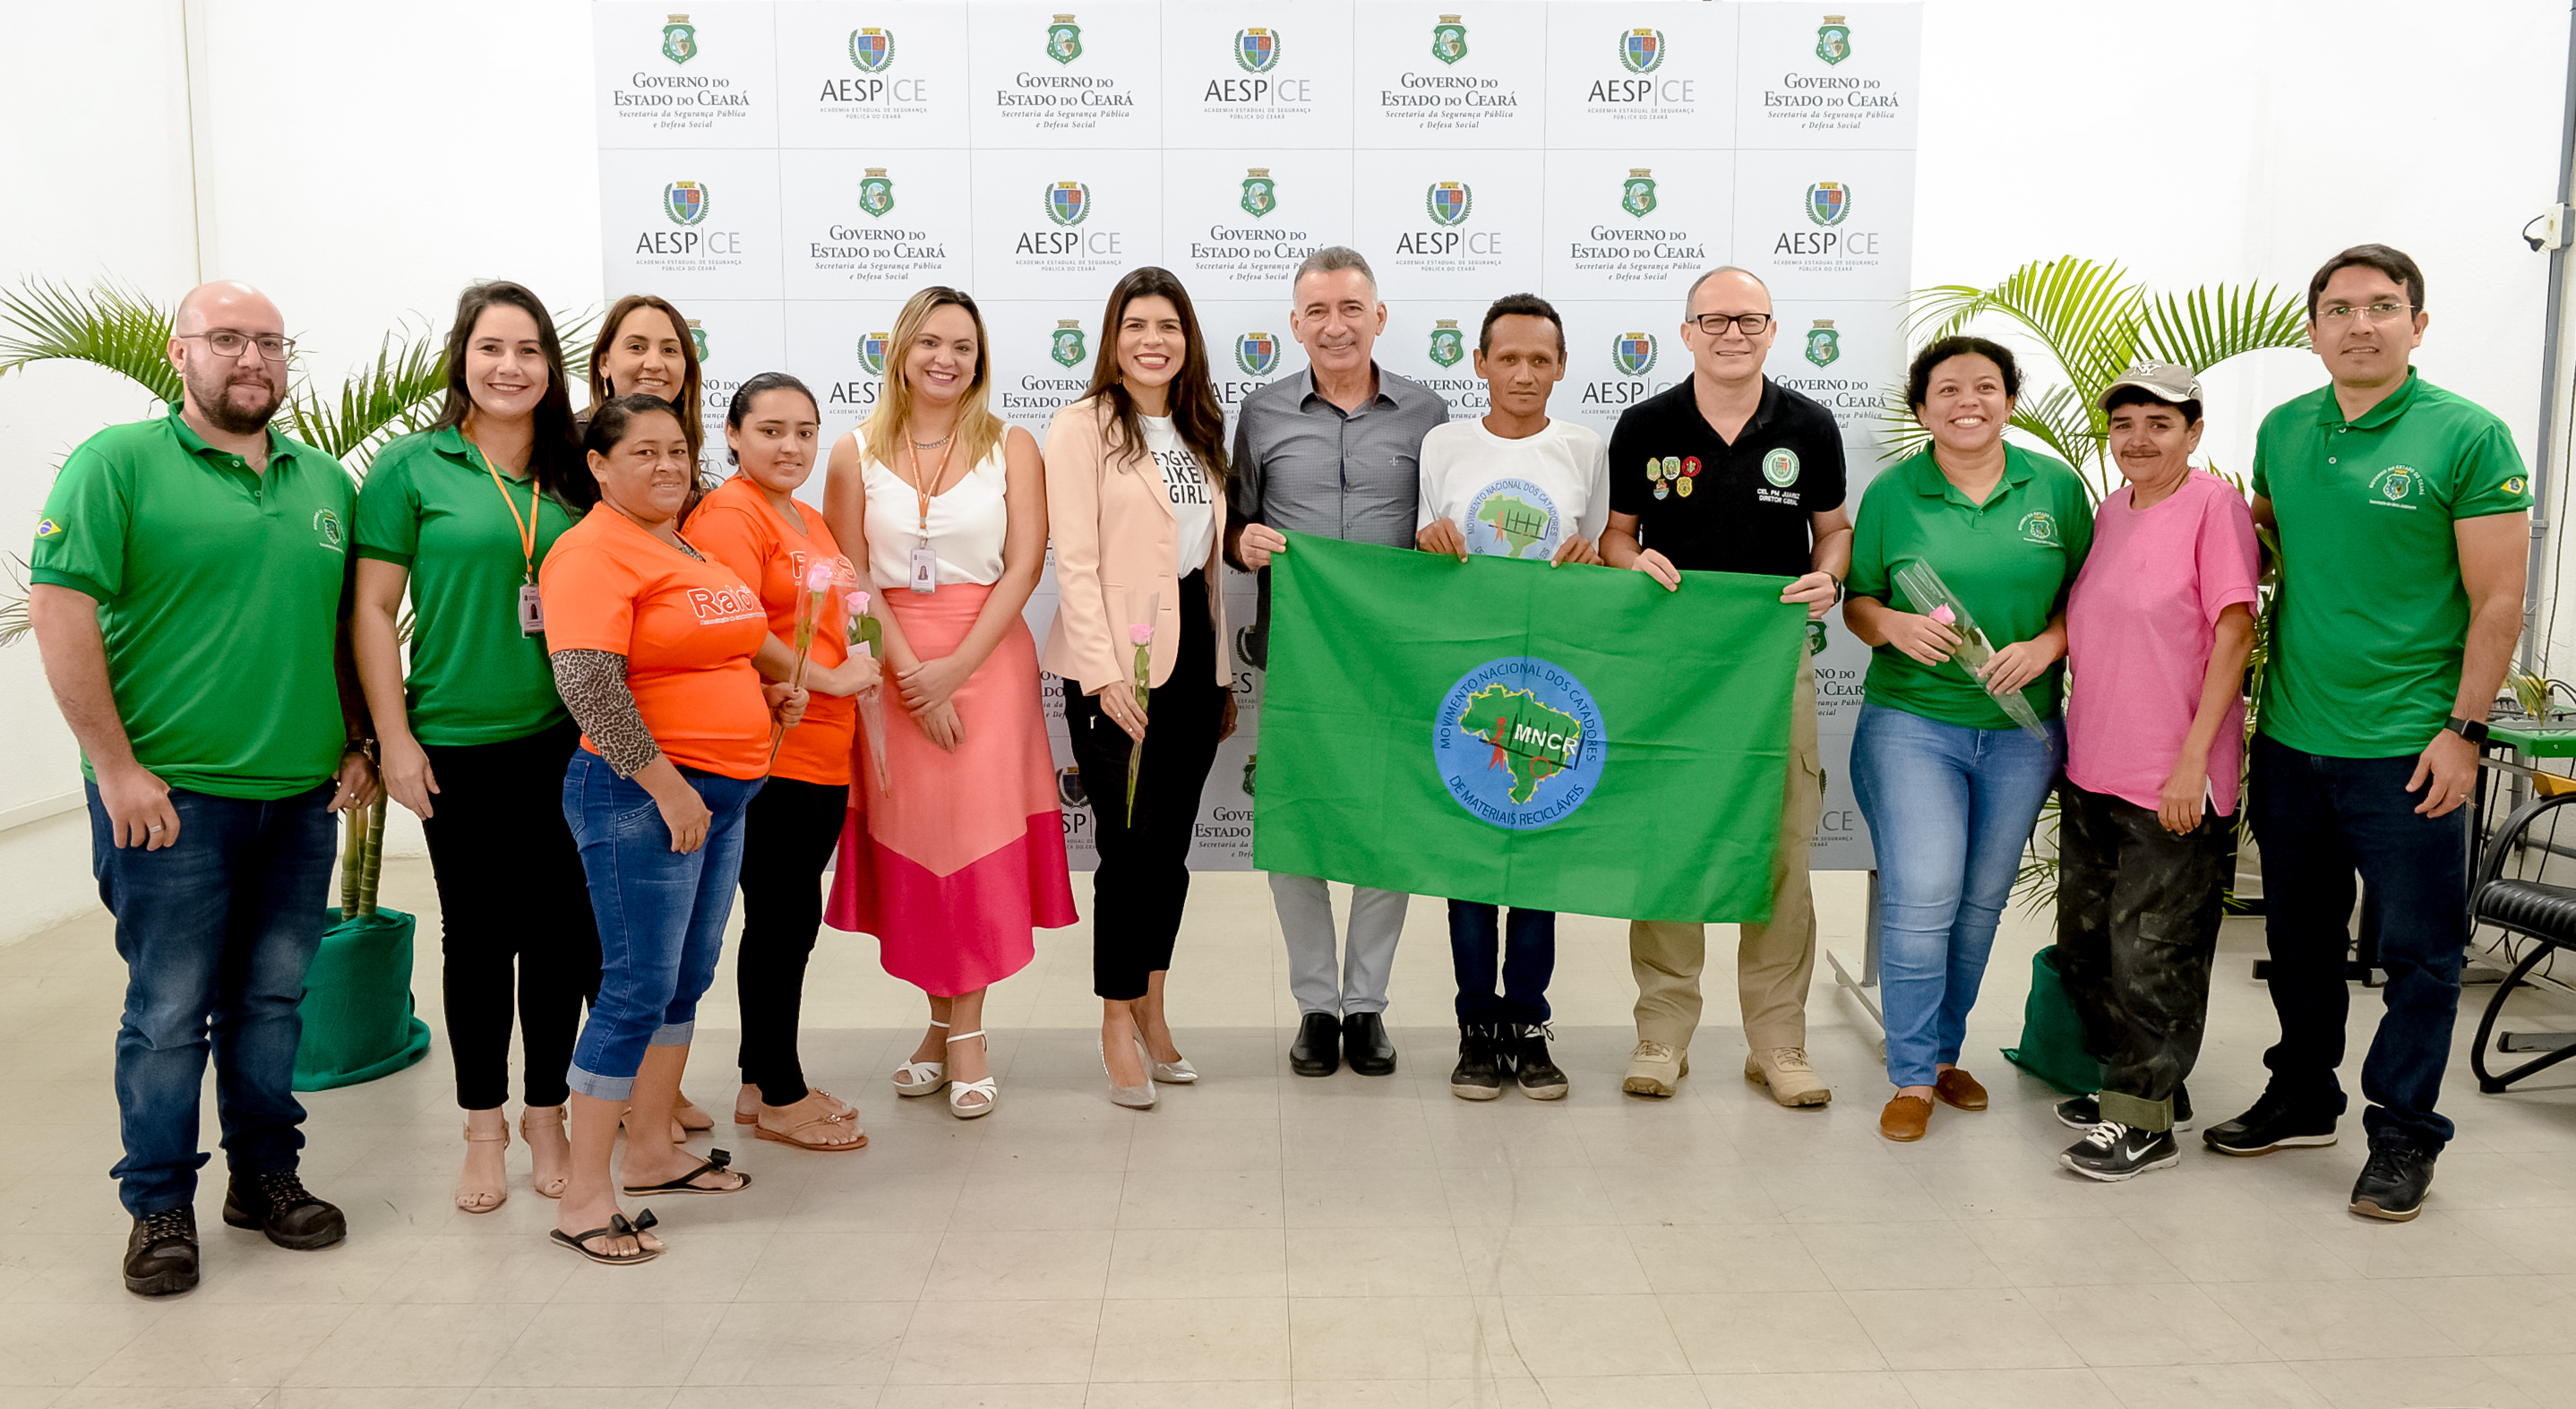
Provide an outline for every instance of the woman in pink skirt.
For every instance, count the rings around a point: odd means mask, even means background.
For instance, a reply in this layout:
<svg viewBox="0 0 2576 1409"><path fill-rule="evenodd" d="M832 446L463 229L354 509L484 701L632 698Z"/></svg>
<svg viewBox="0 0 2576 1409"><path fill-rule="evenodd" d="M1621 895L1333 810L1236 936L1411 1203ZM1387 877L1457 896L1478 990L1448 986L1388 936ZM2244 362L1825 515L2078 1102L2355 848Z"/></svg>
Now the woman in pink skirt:
<svg viewBox="0 0 2576 1409"><path fill-rule="evenodd" d="M1047 536L1042 459L1030 434L1004 425L989 407L990 360L979 310L965 293L936 285L911 297L888 343L894 362L870 419L833 448L827 473L826 522L872 581L871 612L882 625L885 669L899 696L878 729L863 728L827 919L834 928L877 935L885 968L929 995L930 1026L912 1056L891 1078L899 1095L926 1096L948 1088L951 1112L962 1119L987 1115L997 1100L981 1024L985 989L1031 962L1034 927L1065 927L1076 920L1042 707L1035 644L1020 614L1041 573Z"/></svg>

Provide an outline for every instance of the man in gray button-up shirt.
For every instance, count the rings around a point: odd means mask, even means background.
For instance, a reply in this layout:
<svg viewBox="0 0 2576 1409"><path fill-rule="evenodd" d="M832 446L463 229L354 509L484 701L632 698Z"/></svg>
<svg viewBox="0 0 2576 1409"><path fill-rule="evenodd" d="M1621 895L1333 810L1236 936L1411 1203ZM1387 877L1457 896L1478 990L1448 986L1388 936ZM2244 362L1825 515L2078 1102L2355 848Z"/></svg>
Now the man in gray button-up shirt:
<svg viewBox="0 0 2576 1409"><path fill-rule="evenodd" d="M1281 529L1399 548L1413 547L1419 496L1418 455L1424 436L1450 416L1447 402L1427 387L1377 367L1371 353L1387 316L1365 258L1344 246L1310 254L1293 279L1292 333L1308 353L1310 371L1258 388L1243 403L1232 454L1227 555L1240 567L1262 573L1253 658L1266 665L1269 558L1286 545ZM1271 873L1270 881L1291 964L1291 985L1304 1017L1290 1054L1292 1070L1303 1076L1329 1076L1346 1054L1355 1073L1389 1075L1396 1062L1382 1019L1393 956L1410 896L1397 892L1356 888L1346 947L1338 944L1324 880Z"/></svg>

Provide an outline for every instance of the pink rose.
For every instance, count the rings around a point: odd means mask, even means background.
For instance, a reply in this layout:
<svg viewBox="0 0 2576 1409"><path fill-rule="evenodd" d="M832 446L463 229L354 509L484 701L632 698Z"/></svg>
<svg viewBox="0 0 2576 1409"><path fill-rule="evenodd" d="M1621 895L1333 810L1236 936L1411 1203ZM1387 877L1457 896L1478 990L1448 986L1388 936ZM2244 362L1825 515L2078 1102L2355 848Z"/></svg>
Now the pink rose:
<svg viewBox="0 0 2576 1409"><path fill-rule="evenodd" d="M863 591L852 591L845 596L845 605L850 614L862 614L866 611L869 600L869 594Z"/></svg>
<svg viewBox="0 0 2576 1409"><path fill-rule="evenodd" d="M1955 626L1957 619L1956 614L1946 602L1936 606L1929 615L1931 620L1946 627Z"/></svg>
<svg viewBox="0 0 2576 1409"><path fill-rule="evenodd" d="M1131 643L1141 647L1149 644L1152 638L1152 626L1140 624L1130 626L1129 633Z"/></svg>

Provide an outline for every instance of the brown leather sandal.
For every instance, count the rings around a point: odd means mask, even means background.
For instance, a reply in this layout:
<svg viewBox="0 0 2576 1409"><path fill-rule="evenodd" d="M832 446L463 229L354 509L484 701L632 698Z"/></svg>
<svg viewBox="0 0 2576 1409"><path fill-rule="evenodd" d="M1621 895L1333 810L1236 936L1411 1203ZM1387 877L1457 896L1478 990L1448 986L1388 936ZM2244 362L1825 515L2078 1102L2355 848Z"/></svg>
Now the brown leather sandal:
<svg viewBox="0 0 2576 1409"><path fill-rule="evenodd" d="M865 1148L869 1139L856 1120L856 1111L819 1089L810 1089L805 1098L784 1107L760 1106L753 1131L757 1139L784 1143L806 1150L837 1152Z"/></svg>

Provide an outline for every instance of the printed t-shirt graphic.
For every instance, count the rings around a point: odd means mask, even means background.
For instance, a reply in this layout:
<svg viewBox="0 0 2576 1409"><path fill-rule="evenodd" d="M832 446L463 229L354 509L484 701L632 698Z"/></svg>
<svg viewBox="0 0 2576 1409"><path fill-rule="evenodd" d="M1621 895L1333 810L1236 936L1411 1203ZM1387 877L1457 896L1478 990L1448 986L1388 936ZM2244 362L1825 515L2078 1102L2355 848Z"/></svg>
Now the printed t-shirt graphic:
<svg viewBox="0 0 2576 1409"><path fill-rule="evenodd" d="M1471 554L1549 562L1569 533L1597 540L1606 523L1610 505L1605 447L1597 432L1565 420L1551 420L1532 437L1498 437L1478 420L1447 422L1426 434L1420 455L1421 491L1417 528L1446 517L1456 525Z"/></svg>
<svg viewBox="0 0 2576 1409"><path fill-rule="evenodd" d="M587 648L626 656L629 689L654 740L673 763L743 780L764 776L772 727L752 658L768 631L767 613L758 594L729 568L694 558L657 538L612 507L603 505L561 537L540 572L549 652Z"/></svg>

